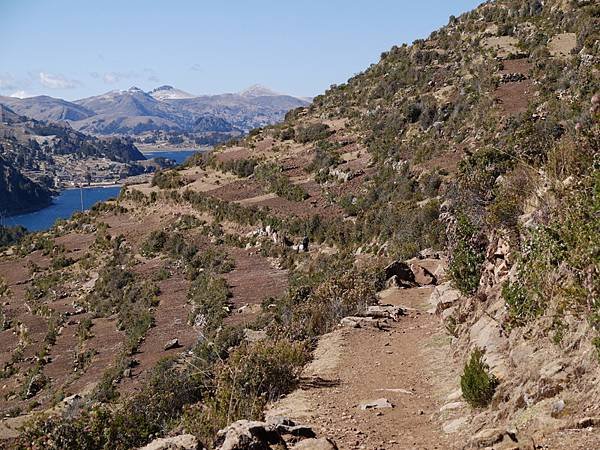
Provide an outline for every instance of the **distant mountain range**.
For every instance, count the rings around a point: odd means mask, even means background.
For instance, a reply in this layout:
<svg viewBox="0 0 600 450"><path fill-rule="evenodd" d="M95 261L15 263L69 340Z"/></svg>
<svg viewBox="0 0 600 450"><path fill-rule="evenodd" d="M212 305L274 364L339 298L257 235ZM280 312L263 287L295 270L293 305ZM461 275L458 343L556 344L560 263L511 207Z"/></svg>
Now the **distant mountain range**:
<svg viewBox="0 0 600 450"><path fill-rule="evenodd" d="M98 135L139 135L154 131L197 133L237 131L243 133L255 128L281 121L287 111L307 104L309 100L277 93L258 84L238 93L197 96L171 86L165 85L147 92L135 87L125 90L115 91L71 102L47 96L40 96L22 99L10 97L0 97L0 103L9 107L18 114L40 120L55 121L67 121L75 130Z"/></svg>

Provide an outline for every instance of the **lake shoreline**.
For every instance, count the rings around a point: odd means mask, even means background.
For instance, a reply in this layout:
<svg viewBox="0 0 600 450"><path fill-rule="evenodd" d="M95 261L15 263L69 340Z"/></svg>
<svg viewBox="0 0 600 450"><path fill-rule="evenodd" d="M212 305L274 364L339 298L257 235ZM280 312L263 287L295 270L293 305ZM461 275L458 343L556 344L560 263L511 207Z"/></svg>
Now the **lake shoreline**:
<svg viewBox="0 0 600 450"><path fill-rule="evenodd" d="M72 187L60 191L58 195L52 197L52 203L42 208L7 216L6 216L5 225L10 226L20 225L25 227L28 231L33 232L45 231L51 228L57 220L62 219L62 220L69 219L74 213L82 210L81 205L82 197L79 192L81 188ZM118 196L123 186L114 184L106 186L84 186L81 189L83 196L83 210L86 211L92 208L95 204Z"/></svg>

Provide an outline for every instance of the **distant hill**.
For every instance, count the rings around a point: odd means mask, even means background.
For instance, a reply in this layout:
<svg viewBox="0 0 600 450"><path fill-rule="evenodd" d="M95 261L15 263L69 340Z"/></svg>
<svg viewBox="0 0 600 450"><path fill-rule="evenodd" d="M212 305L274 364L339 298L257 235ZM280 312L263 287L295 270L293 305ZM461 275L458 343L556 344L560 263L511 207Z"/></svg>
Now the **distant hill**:
<svg viewBox="0 0 600 450"><path fill-rule="evenodd" d="M93 111L71 102L48 96L38 96L22 99L11 97L0 97L0 102L14 110L17 114L41 120L58 121L76 121L84 119L95 114Z"/></svg>
<svg viewBox="0 0 600 450"><path fill-rule="evenodd" d="M76 130L98 135L139 135L149 132L161 131L179 133L231 133L238 135L249 130L282 121L288 111L308 104L307 100L277 93L270 89L259 85L254 85L238 93L196 96L167 84L147 92L135 87L125 90L117 90L71 102L46 96L41 96L24 99L0 97L0 103L9 107L19 114L39 120L66 121Z"/></svg>
<svg viewBox="0 0 600 450"><path fill-rule="evenodd" d="M5 214L12 214L31 211L47 206L51 201L51 193L48 188L34 182L24 175L10 163L1 156L0 157L0 213Z"/></svg>

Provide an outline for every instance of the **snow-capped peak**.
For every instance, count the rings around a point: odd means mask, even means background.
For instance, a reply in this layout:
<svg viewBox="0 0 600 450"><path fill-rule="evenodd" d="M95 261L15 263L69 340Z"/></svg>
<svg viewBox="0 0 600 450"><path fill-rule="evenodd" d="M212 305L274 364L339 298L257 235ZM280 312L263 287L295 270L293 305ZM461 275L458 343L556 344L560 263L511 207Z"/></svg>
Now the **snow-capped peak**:
<svg viewBox="0 0 600 450"><path fill-rule="evenodd" d="M167 85L162 86L158 87L149 92L151 96L158 100L179 99L184 99L196 97L189 93L179 89L174 88L173 86Z"/></svg>
<svg viewBox="0 0 600 450"><path fill-rule="evenodd" d="M238 93L244 97L250 97L271 96L277 96L282 95L268 88L258 84L255 84Z"/></svg>

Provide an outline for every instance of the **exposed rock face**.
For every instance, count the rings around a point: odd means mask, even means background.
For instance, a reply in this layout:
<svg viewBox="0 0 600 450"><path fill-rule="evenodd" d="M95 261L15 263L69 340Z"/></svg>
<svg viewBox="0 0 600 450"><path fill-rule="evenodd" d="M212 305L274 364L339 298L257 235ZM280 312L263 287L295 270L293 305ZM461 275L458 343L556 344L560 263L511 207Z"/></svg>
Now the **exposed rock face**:
<svg viewBox="0 0 600 450"><path fill-rule="evenodd" d="M429 301L432 307L433 311L439 314L448 309L454 307L461 297L460 292L454 288L450 282L446 282L435 287L430 297Z"/></svg>

